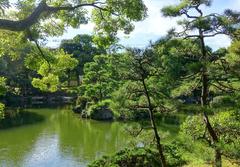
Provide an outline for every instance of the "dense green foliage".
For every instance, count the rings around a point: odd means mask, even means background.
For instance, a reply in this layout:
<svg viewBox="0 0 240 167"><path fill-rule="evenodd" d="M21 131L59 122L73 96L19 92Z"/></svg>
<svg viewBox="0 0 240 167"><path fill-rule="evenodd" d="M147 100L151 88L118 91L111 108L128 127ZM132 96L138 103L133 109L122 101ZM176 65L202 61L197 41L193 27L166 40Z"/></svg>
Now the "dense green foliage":
<svg viewBox="0 0 240 167"><path fill-rule="evenodd" d="M94 161L93 163L88 166L91 167L107 167L111 166L118 167L132 166L141 167L160 167L161 165L160 160L157 158L159 157L158 153L154 150L147 148L136 148L132 150L128 149L122 150L110 157L104 156L102 159ZM168 165L171 167L177 166L181 166L185 164L185 162L181 157L181 156L176 147L170 146L166 146L168 160L172 163Z"/></svg>
<svg viewBox="0 0 240 167"><path fill-rule="evenodd" d="M239 31L240 13L229 9L222 14L212 13L205 14L205 7L211 7L211 0L181 0L178 4L164 7L161 11L165 17L182 17L177 23L181 28L181 32L171 29L168 34L144 49L130 48L118 49L118 39L117 35L119 31L129 34L134 28L133 21L140 21L146 17L146 8L142 0L106 0L64 1L60 0L48 1L21 0L16 2L16 10L11 11L11 5L8 0L0 0L0 68L0 96L4 97L7 92L24 95L29 89L37 88L43 92L55 92L59 90L74 90L78 97L74 111L81 114L81 117L99 120L137 120L136 127L127 130L136 138L143 133L149 134L142 138L146 141L135 144L133 149L126 149L117 153L111 157L104 157L89 166L181 166L185 164L203 164L210 163L217 167L221 167L223 160L228 160L239 165L240 151L240 112L239 108L240 96L240 52ZM63 40L59 48L53 49L44 47L43 43L48 37L62 35L66 27L70 26L76 28L90 21L95 22L94 35L78 35L70 40ZM164 133L159 130L162 125L157 123L161 119L165 119L178 114L184 114L188 117L174 123L180 124L179 133L174 140L164 141ZM18 125L21 121L22 112L8 113L4 104L0 103L0 128L9 124ZM232 41L230 48L219 48L215 50L206 45L206 39L222 34L230 37ZM37 11L41 12L34 17L27 18ZM26 21L24 26L19 25L19 20ZM31 123L31 115L29 119L25 122ZM144 148L137 148L139 143ZM88 13L92 14L88 20ZM72 80L78 84L71 84ZM85 8L90 6L92 10ZM5 25L1 24L5 20Z"/></svg>
<svg viewBox="0 0 240 167"><path fill-rule="evenodd" d="M78 60L78 64L73 70L69 71L68 72L68 86L70 85L70 81L74 81L77 82L78 87L80 84L80 76L83 76L84 74L83 68L86 63L91 62L93 61L93 57L96 55L98 55L106 53L106 50L103 48L97 47L93 40L93 36L87 35L77 35L71 40L63 40L60 45L60 48L64 50L66 53L71 54Z"/></svg>

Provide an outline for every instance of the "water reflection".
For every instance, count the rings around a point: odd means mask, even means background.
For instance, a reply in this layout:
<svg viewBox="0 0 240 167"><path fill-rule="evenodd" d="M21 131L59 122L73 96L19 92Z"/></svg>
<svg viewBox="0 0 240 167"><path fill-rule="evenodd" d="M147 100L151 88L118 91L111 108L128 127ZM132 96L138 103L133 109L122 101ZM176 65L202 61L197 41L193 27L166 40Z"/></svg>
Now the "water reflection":
<svg viewBox="0 0 240 167"><path fill-rule="evenodd" d="M68 110L44 109L35 109L30 111L44 116L46 118L44 122L16 128L0 131L0 166L6 167L10 166L31 167L41 167L46 166L50 167L81 166L86 166L87 163L105 154L110 154L124 147L127 144L128 136L124 133L122 124L116 122L112 123L108 122L108 123L86 120L81 120L75 116Z"/></svg>

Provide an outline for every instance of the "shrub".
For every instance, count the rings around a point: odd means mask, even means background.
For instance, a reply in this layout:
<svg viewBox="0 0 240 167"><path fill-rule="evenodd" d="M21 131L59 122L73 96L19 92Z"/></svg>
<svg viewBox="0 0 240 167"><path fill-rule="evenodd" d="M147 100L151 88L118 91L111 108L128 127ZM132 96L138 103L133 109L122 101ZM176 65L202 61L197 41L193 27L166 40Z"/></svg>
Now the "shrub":
<svg viewBox="0 0 240 167"><path fill-rule="evenodd" d="M108 166L115 167L161 167L161 165L158 152L156 150L148 148L138 148L130 149L126 148L126 149L120 151L114 155L109 157L105 156L100 159L95 161L88 166L91 167L110 167ZM168 162L168 166L180 166L186 163L182 160L181 156L178 152L178 148L177 147L173 147L173 145L167 145L169 146L164 146L166 157Z"/></svg>

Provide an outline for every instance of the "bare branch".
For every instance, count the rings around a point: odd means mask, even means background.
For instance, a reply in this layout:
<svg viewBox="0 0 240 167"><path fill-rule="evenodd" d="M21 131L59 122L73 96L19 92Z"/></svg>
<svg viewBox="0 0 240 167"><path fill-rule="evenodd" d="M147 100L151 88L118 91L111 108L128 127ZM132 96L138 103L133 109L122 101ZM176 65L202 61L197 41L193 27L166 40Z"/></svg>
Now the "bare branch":
<svg viewBox="0 0 240 167"><path fill-rule="evenodd" d="M49 68L48 71L49 73L51 70L51 65L46 56L39 45L37 40L33 38L32 34L30 30L28 30L28 32L30 40L34 42L36 46L40 53L40 54L42 57L47 63Z"/></svg>

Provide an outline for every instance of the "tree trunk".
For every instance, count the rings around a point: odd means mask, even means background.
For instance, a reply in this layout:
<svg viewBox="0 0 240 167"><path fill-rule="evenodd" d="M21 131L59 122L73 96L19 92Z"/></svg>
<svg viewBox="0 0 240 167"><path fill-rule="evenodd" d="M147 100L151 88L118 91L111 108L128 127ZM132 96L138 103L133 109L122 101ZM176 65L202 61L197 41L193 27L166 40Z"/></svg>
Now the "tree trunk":
<svg viewBox="0 0 240 167"><path fill-rule="evenodd" d="M153 128L156 141L158 151L160 155L160 159L161 161L162 167L167 167L167 165L165 157L163 153L163 148L162 148L160 136L159 136L157 128L154 117L153 109L151 101L147 87L145 83L145 80L142 76L142 83L144 87L144 91L148 101L149 117L150 115L151 124L152 128Z"/></svg>
<svg viewBox="0 0 240 167"><path fill-rule="evenodd" d="M209 85L209 81L208 77L206 64L208 61L207 53L206 50L205 45L204 38L202 30L199 30L201 46L202 53L203 59L202 77L202 85L201 102L201 106L202 106L204 111L203 112L204 121L208 131L212 139L213 144L215 148L215 161L214 166L216 167L220 167L222 166L221 155L221 151L217 148L216 144L219 142L218 137L212 126L210 122L207 114L204 108L208 105L208 101L207 101L209 93L209 88L208 90Z"/></svg>
<svg viewBox="0 0 240 167"><path fill-rule="evenodd" d="M217 149L216 147L215 152L215 162L214 166L217 167L222 167L222 162L221 153L220 149Z"/></svg>

